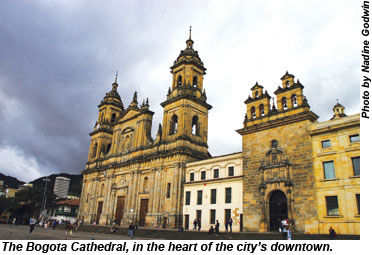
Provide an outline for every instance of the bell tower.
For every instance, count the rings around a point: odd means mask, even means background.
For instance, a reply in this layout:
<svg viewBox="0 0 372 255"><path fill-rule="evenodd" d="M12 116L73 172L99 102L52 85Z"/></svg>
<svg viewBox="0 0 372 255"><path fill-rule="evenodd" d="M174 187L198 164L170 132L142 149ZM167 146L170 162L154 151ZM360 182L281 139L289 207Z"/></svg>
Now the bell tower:
<svg viewBox="0 0 372 255"><path fill-rule="evenodd" d="M91 162L97 159L102 157L111 152L113 130L113 126L119 118L124 109L122 101L120 96L117 91L117 87L119 86L117 82L117 73L115 79L112 85L112 90L106 94L104 98L98 106L99 110L97 123L95 123L94 130L90 133L91 139L91 143L88 158L88 162Z"/></svg>
<svg viewBox="0 0 372 255"><path fill-rule="evenodd" d="M206 93L203 87L203 78L206 73L206 69L197 52L193 47L194 42L191 38L191 26L189 37L186 42L186 48L181 51L179 55L170 68L172 76L172 86L169 88L166 101L160 104L164 107L162 141L167 145L167 149L181 148L187 150L200 158L208 157L208 147L207 143L208 129L208 111L213 107L206 102Z"/></svg>

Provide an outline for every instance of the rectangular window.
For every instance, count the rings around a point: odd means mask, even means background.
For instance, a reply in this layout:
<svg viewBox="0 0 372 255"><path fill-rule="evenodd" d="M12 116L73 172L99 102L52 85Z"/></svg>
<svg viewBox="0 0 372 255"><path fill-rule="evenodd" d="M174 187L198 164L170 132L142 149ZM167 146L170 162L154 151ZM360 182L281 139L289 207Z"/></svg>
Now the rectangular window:
<svg viewBox="0 0 372 255"><path fill-rule="evenodd" d="M215 223L216 210L215 209L211 209L210 212L210 224L215 224Z"/></svg>
<svg viewBox="0 0 372 255"><path fill-rule="evenodd" d="M235 167L232 166L228 167L228 176L234 176L234 168Z"/></svg>
<svg viewBox="0 0 372 255"><path fill-rule="evenodd" d="M354 175L355 176L359 176L360 174L360 157L355 157L351 158L352 160Z"/></svg>
<svg viewBox="0 0 372 255"><path fill-rule="evenodd" d="M327 214L329 216L338 216L339 214L338 200L337 196L326 196L326 200Z"/></svg>
<svg viewBox="0 0 372 255"><path fill-rule="evenodd" d="M225 188L225 203L231 203L231 187L227 188Z"/></svg>
<svg viewBox="0 0 372 255"><path fill-rule="evenodd" d="M166 197L169 198L170 198L171 184L172 183L167 183L167 192Z"/></svg>
<svg viewBox="0 0 372 255"><path fill-rule="evenodd" d="M198 190L197 193L197 204L200 205L202 204L202 190Z"/></svg>
<svg viewBox="0 0 372 255"><path fill-rule="evenodd" d="M360 194L356 194L356 199L357 207L358 215L360 215Z"/></svg>
<svg viewBox="0 0 372 255"><path fill-rule="evenodd" d="M219 169L214 169L213 176L215 178L219 178Z"/></svg>
<svg viewBox="0 0 372 255"><path fill-rule="evenodd" d="M360 142L360 139L359 134L357 134L349 136L350 140L351 143L358 142Z"/></svg>
<svg viewBox="0 0 372 255"><path fill-rule="evenodd" d="M323 162L324 174L324 178L327 179L335 179L335 174L334 163L333 161L329 161L327 162Z"/></svg>
<svg viewBox="0 0 372 255"><path fill-rule="evenodd" d="M322 146L322 148L326 148L331 147L331 145L330 140L326 140L321 142Z"/></svg>
<svg viewBox="0 0 372 255"><path fill-rule="evenodd" d="M194 181L194 173L190 173L190 181Z"/></svg>
<svg viewBox="0 0 372 255"><path fill-rule="evenodd" d="M206 171L201 171L201 180L205 180L206 178Z"/></svg>
<svg viewBox="0 0 372 255"><path fill-rule="evenodd" d="M187 191L185 197L185 205L190 205L191 192L189 191Z"/></svg>
<svg viewBox="0 0 372 255"><path fill-rule="evenodd" d="M216 204L216 191L218 190L214 189L211 189L211 202L210 200L211 204Z"/></svg>

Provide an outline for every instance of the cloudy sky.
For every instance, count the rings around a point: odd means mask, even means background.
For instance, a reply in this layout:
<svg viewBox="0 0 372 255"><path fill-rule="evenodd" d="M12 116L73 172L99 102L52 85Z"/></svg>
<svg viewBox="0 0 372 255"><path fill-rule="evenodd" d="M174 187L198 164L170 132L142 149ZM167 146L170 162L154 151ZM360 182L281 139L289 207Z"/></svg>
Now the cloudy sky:
<svg viewBox="0 0 372 255"><path fill-rule="evenodd" d="M212 156L241 151L241 136L234 131L241 128L245 111L244 101L257 80L271 95L280 83L280 78L287 70L298 78L305 87L304 91L313 111L319 115L321 121L329 119L337 98L346 108L347 114L357 113L359 109L359 72L360 4L356 1L325 0L298 1L294 0L268 1L196 1L189 0L147 1L82 1L46 0L21 1L1 0L0 7L0 172L27 181L47 174L60 172L77 173L84 169L90 140L89 134L97 118L97 106L105 94L110 90L116 71L119 70L118 89L125 106L129 105L134 91L138 91L139 101L149 96L151 110L155 111L153 122L153 137L162 118L162 108L159 104L164 101L171 82L170 67L182 48L184 50L190 24L192 27L192 37L207 70L204 82L209 104L214 106L209 115L209 145Z"/></svg>

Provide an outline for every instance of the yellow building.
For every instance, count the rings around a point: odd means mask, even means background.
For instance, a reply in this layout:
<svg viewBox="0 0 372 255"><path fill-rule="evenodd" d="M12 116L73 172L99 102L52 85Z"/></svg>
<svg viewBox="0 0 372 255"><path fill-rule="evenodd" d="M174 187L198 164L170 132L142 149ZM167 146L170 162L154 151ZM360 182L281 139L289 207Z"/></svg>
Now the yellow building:
<svg viewBox="0 0 372 255"><path fill-rule="evenodd" d="M313 113L303 92L304 86L287 71L281 79L281 84L275 92L275 99L257 83L251 88L251 92L246 101L246 113L242 129L236 130L242 137L242 153L212 158L208 151L208 112L212 107L207 103L203 80L206 69L193 45L191 36L171 67L172 81L165 101L161 104L164 109L162 126L160 123L155 139L151 138L152 118L154 113L150 111L148 98L139 106L137 92L126 109L118 92L117 78L99 105L98 119L92 131L88 159L83 175L83 185L80 201L79 217L84 223L111 224L115 222L124 226L134 222L147 227L178 228L181 224L190 229L194 218L201 218L204 231L218 219L223 228L225 219L231 215L234 221L234 231L277 231L281 218L288 218L296 231L307 233L326 233L331 225L341 234L359 234L359 115L346 116L343 107L337 103L334 109L335 116L331 120L319 123L317 114ZM216 190L216 204L208 203L212 197L212 190ZM229 176L229 166L234 166L234 176ZM218 169L218 178L213 174Z"/></svg>
<svg viewBox="0 0 372 255"><path fill-rule="evenodd" d="M310 133L312 137L313 149L313 162L315 179L315 183L319 229L319 233L327 233L331 225L339 234L360 234L360 135L360 119L359 114L348 116L345 115L344 108L341 104L336 104L334 108L334 115L331 120L315 124L311 128Z"/></svg>
<svg viewBox="0 0 372 255"><path fill-rule="evenodd" d="M232 229L235 232L240 231L242 222L242 160L241 153L234 153L186 164L185 180L184 187L184 199L183 203L184 225L185 230L194 228L193 223L195 219L201 220L201 230L208 231L211 225L214 227L218 220L220 224L220 231L225 231L225 222L231 218L233 220Z"/></svg>
<svg viewBox="0 0 372 255"><path fill-rule="evenodd" d="M126 109L117 90L118 84L116 79L112 86L112 90L108 92L99 105L98 120L91 134L91 142L88 159L83 175L83 184L79 216L85 223L110 224L115 221L119 224L127 225L131 222L138 222L140 226L174 228L182 224L182 203L183 193L182 188L186 163L210 157L207 144L208 118L208 110L212 108L206 101L206 95L203 85L203 79L206 69L197 52L194 48L190 29L190 36L186 43L186 48L182 50L171 68L172 82L167 94L167 99L161 104L164 109L162 126L160 124L155 140L151 136L152 120L153 112L149 110L148 98L139 106L136 91L131 102Z"/></svg>

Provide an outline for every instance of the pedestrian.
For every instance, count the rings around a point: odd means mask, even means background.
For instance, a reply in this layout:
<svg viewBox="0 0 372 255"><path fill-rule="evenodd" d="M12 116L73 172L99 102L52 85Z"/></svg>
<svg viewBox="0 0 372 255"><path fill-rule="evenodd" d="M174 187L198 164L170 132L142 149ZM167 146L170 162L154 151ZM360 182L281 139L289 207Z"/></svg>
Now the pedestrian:
<svg viewBox="0 0 372 255"><path fill-rule="evenodd" d="M230 234L232 232L232 228L233 220L231 217L228 222L228 224L230 228Z"/></svg>
<svg viewBox="0 0 372 255"><path fill-rule="evenodd" d="M111 233L115 233L116 232L118 228L117 227L116 221L113 221L112 227L111 227L110 231Z"/></svg>
<svg viewBox="0 0 372 255"><path fill-rule="evenodd" d="M225 222L225 232L228 232L228 219L226 219Z"/></svg>
<svg viewBox="0 0 372 255"><path fill-rule="evenodd" d="M193 227L194 225L193 229L194 231L198 228L197 227L198 222L196 218L193 222Z"/></svg>
<svg viewBox="0 0 372 255"><path fill-rule="evenodd" d="M286 225L287 239L288 240L292 240L291 230L289 226L290 225Z"/></svg>
<svg viewBox="0 0 372 255"><path fill-rule="evenodd" d="M14 217L12 221L12 224L15 225L16 225L16 217Z"/></svg>
<svg viewBox="0 0 372 255"><path fill-rule="evenodd" d="M53 220L52 225L53 230L55 230L57 225L57 221L55 220Z"/></svg>
<svg viewBox="0 0 372 255"><path fill-rule="evenodd" d="M29 234L30 236L35 227L36 221L35 216L31 216L33 217L30 217L29 223L30 227Z"/></svg>
<svg viewBox="0 0 372 255"><path fill-rule="evenodd" d="M282 233L281 231L282 237L282 239L285 240L287 239L287 229L288 225L284 225L282 228Z"/></svg>
<svg viewBox="0 0 372 255"><path fill-rule="evenodd" d="M202 230L201 229L201 220L202 219L198 218L197 223L198 231Z"/></svg>
<svg viewBox="0 0 372 255"><path fill-rule="evenodd" d="M214 233L215 231L213 227L212 225L208 231L208 233L209 235Z"/></svg>
<svg viewBox="0 0 372 255"><path fill-rule="evenodd" d="M216 235L219 235L219 230L220 224L218 220L217 219L215 226L215 231Z"/></svg>
<svg viewBox="0 0 372 255"><path fill-rule="evenodd" d="M329 235L330 239L334 239L337 235L336 231L332 228L332 225L329 229Z"/></svg>
<svg viewBox="0 0 372 255"><path fill-rule="evenodd" d="M133 238L134 234L134 231L135 227L133 223L130 223L128 231L128 236L131 238Z"/></svg>
<svg viewBox="0 0 372 255"><path fill-rule="evenodd" d="M182 235L184 231L184 229L182 225L180 225L179 228L179 235Z"/></svg>
<svg viewBox="0 0 372 255"><path fill-rule="evenodd" d="M67 222L66 227L66 236L67 236L69 232L70 236L74 236L73 235L74 226L69 222Z"/></svg>

